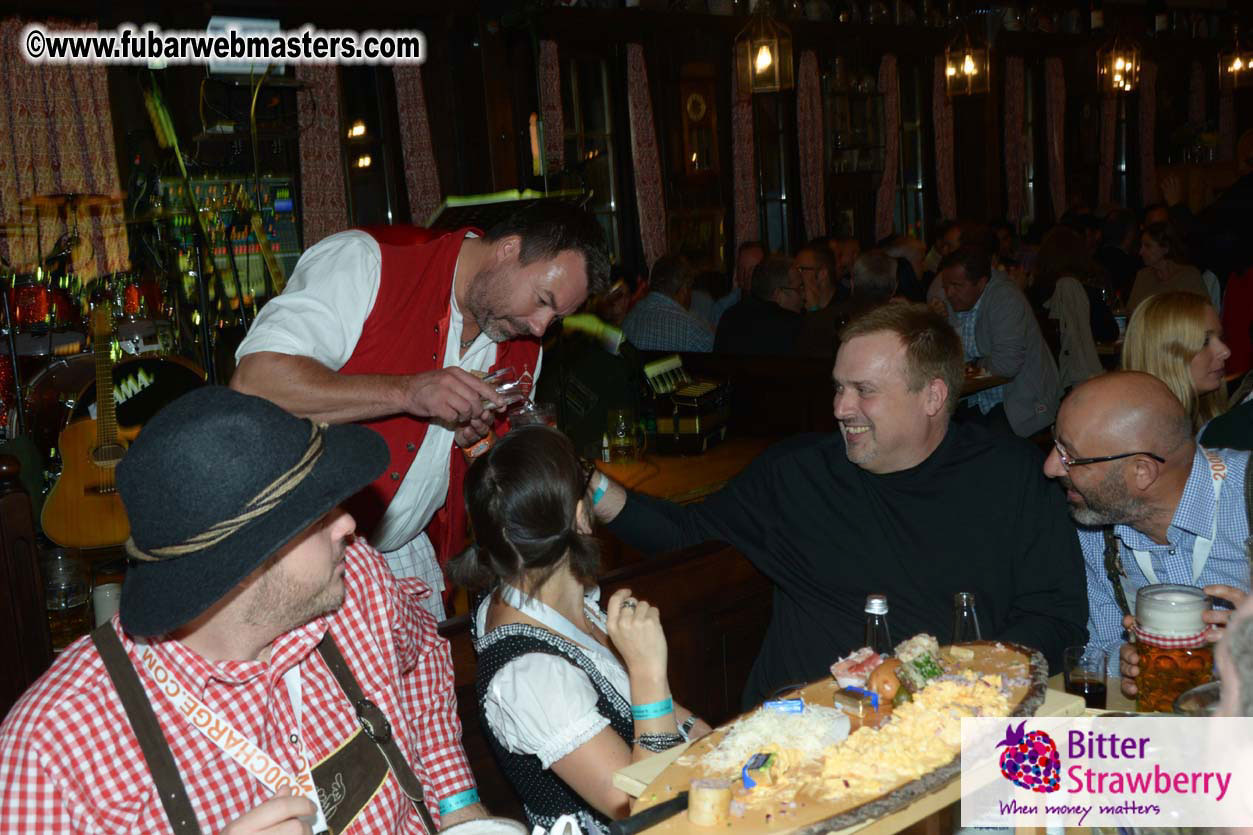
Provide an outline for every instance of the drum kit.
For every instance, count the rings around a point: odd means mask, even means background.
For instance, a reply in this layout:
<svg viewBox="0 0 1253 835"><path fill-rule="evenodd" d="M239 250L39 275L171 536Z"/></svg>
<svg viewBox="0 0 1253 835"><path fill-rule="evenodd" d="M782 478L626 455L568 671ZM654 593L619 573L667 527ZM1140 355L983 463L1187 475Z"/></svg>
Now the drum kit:
<svg viewBox="0 0 1253 835"><path fill-rule="evenodd" d="M141 426L168 402L205 382L206 374L198 364L182 356L182 349L196 350L179 335L177 291L159 270L103 275L88 283L72 272L73 254L80 243L75 217L79 208L119 204L121 195L85 194L50 194L23 199L23 208L64 210L67 229L37 266L16 270L7 264L0 299L3 315L1 334L8 357L0 357L0 432L11 439L22 433L30 437L44 460L49 481L59 472L58 435L75 418L94 416L96 380L95 356L87 324L92 313L103 305L111 310L115 327L112 373L118 425ZM125 219L127 224L152 223L161 218L149 215ZM24 232L21 223L0 227L0 235Z"/></svg>

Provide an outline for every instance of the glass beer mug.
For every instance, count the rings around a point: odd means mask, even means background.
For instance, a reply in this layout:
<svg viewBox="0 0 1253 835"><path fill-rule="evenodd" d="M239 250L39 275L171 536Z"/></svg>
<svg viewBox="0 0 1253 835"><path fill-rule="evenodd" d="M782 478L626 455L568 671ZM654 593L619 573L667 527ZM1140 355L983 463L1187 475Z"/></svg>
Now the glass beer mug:
<svg viewBox="0 0 1253 835"><path fill-rule="evenodd" d="M1201 617L1207 607L1205 592L1195 587L1172 584L1157 584L1139 588L1136 598L1136 622L1133 632L1140 672L1136 679L1137 695L1136 709L1142 712L1170 712L1175 699L1186 690L1213 679L1213 645L1206 640L1207 628Z"/></svg>

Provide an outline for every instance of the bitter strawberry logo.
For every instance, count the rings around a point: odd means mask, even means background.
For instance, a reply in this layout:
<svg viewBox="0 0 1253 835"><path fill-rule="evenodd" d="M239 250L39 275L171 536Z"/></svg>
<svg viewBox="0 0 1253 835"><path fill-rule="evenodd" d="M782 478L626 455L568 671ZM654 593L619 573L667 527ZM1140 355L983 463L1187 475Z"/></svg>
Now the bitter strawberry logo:
<svg viewBox="0 0 1253 835"><path fill-rule="evenodd" d="M997 747L1006 746L1000 757L1000 766L1002 775L1016 785L1040 793L1050 793L1059 790L1060 762L1058 748L1048 734L1042 731L1031 731L1024 734L1025 721L1016 728L1007 724L1005 739L998 743Z"/></svg>

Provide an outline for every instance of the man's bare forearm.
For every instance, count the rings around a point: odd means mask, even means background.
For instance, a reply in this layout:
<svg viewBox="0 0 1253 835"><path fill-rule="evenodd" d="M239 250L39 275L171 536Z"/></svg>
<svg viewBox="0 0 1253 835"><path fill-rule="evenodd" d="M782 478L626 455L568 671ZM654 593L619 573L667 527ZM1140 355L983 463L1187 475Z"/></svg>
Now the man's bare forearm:
<svg viewBox="0 0 1253 835"><path fill-rule="evenodd" d="M242 357L229 385L235 390L265 398L298 416L333 424L339 424L382 417L402 412L406 389L413 378L407 375L344 375L330 369L310 357L272 352L258 352Z"/></svg>

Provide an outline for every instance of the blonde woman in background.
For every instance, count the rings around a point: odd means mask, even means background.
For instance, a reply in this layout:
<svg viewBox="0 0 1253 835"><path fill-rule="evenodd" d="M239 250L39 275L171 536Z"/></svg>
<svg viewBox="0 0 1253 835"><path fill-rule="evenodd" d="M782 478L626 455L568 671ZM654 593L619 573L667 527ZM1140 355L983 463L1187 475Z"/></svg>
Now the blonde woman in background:
<svg viewBox="0 0 1253 835"><path fill-rule="evenodd" d="M1157 294L1148 298L1136 308L1127 326L1122 354L1122 369L1150 373L1162 380L1186 407L1196 431L1227 410L1225 363L1231 352L1222 339L1222 326L1216 311L1206 298L1191 292L1176 291Z"/></svg>

